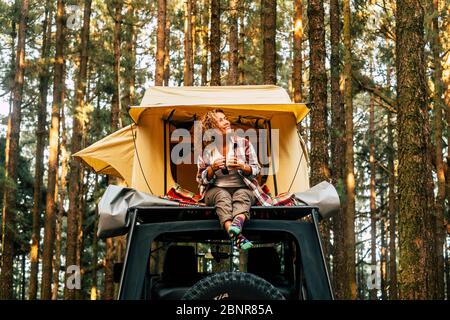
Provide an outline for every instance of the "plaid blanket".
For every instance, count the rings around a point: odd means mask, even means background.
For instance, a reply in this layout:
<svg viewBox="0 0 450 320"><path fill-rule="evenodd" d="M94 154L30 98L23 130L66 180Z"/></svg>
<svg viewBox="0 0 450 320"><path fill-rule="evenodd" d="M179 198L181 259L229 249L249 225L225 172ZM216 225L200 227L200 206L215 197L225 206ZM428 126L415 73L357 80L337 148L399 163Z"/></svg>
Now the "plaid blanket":
<svg viewBox="0 0 450 320"><path fill-rule="evenodd" d="M174 201L178 202L180 206L205 206L205 202L202 202L203 196L200 194L196 194L190 191L183 188L176 183L167 193L163 198ZM294 194L285 192L271 198L271 206L294 206L303 204L297 199L296 199ZM262 185L261 189L266 195L270 196L270 191L267 185ZM257 199L256 205L262 205Z"/></svg>

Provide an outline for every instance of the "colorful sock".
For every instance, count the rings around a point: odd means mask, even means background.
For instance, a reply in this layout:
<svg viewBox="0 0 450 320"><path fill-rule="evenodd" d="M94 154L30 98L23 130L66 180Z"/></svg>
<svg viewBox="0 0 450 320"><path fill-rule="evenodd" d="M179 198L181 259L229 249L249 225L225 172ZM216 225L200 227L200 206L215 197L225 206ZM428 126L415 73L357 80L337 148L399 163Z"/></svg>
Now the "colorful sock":
<svg viewBox="0 0 450 320"><path fill-rule="evenodd" d="M252 242L245 237L241 234L240 234L236 236L236 240L234 240L234 244L237 248L243 250L247 250L254 246L253 245Z"/></svg>
<svg viewBox="0 0 450 320"><path fill-rule="evenodd" d="M239 215L237 215L233 220L228 230L229 233L231 237L232 237L236 236L242 232L242 228L245 221L245 216Z"/></svg>

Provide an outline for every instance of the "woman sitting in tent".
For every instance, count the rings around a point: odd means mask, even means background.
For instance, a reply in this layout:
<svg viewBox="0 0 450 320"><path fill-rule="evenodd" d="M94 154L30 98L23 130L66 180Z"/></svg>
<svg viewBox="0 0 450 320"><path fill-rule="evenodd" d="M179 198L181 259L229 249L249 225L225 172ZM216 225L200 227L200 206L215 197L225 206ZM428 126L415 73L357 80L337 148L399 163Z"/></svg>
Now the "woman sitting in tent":
<svg viewBox="0 0 450 320"><path fill-rule="evenodd" d="M216 212L221 224L239 249L246 250L253 246L251 242L242 235L242 228L245 222L250 218L249 211L251 206L256 200L263 205L271 205L271 198L262 191L255 177L260 173L260 167L255 150L249 140L232 134L230 123L222 110L216 109L206 113L202 119L203 130L207 133L213 131L215 136L222 139L215 139L215 143L208 146L198 160L197 182L201 185L201 192L204 197L206 205L216 207Z"/></svg>

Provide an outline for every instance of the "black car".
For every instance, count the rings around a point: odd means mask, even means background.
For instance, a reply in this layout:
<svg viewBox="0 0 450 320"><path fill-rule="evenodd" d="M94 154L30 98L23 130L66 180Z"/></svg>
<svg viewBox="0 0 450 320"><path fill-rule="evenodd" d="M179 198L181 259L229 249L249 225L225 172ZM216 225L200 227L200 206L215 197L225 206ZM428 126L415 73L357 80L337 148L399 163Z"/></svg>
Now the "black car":
<svg viewBox="0 0 450 320"><path fill-rule="evenodd" d="M234 247L227 234L220 226L213 207L177 207L152 206L128 208L127 226L121 230L121 234L127 233L127 248L124 262L115 266L116 280L120 282L118 299L174 300L241 300L284 300L334 299L326 262L323 253L319 229L320 216L318 208L309 206L252 207L250 220L245 224L244 233L255 245L247 251L240 251Z"/></svg>

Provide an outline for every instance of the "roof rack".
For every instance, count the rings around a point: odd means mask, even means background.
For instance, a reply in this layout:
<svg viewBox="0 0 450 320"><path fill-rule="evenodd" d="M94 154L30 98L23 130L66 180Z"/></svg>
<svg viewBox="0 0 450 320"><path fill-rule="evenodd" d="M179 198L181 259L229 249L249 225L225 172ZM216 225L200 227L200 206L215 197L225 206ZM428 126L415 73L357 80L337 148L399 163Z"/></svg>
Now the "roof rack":
<svg viewBox="0 0 450 320"><path fill-rule="evenodd" d="M201 206L182 206L178 207L160 206L150 206L146 207L132 207L127 210L136 212L136 220L142 224L178 221L203 220L217 219L215 212L215 207ZM297 220L306 217L314 212L318 212L318 208L313 206L272 206L268 207L262 206L252 206L250 212L250 219L256 219L279 220Z"/></svg>

